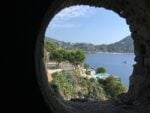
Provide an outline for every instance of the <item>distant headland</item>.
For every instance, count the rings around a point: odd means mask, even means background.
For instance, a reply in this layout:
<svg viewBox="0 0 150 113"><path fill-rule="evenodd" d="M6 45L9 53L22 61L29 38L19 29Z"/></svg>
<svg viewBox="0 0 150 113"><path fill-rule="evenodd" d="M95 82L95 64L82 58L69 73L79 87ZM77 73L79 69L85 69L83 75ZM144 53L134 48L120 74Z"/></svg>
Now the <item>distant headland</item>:
<svg viewBox="0 0 150 113"><path fill-rule="evenodd" d="M45 37L46 40L49 40L56 43L59 47L71 50L76 49L81 49L86 53L100 53L102 52L115 54L120 53L132 53L134 52L134 48L133 41L131 37L132 36L128 36L119 41L111 44L106 44L96 45L89 43L75 43L67 42L56 40L52 38L48 37Z"/></svg>

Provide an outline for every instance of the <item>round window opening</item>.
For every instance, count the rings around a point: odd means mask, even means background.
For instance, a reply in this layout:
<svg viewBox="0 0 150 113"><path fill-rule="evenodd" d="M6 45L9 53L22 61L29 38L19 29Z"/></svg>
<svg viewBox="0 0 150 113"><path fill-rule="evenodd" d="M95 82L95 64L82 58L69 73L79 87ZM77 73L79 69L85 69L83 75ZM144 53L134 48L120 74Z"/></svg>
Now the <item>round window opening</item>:
<svg viewBox="0 0 150 113"><path fill-rule="evenodd" d="M39 68L38 78L40 86L46 100L50 107L54 112L75 113L75 112L82 113L88 113L92 112L96 113L105 111L106 113L114 109L111 100L115 100L120 94L128 92L129 80L129 76L132 74L134 62L134 46L133 42L129 28L124 19L120 18L118 15L111 11L101 8L94 8L94 7L79 5L81 6L74 6L63 9L61 12L56 11L57 15L53 14L49 15L52 19L49 25L47 24L50 18L46 18L46 23L42 29L39 37L43 37L46 39L39 38L40 42L39 40L36 45L41 47L37 52L37 62L40 64L36 66L38 70ZM116 108L114 112L118 112ZM54 10L58 10L62 9L60 8ZM40 62L38 58L41 58ZM107 107L112 109L106 109Z"/></svg>
<svg viewBox="0 0 150 113"><path fill-rule="evenodd" d="M55 16L50 23L47 28L45 35L44 45L45 59L48 78L49 84L52 86L57 87L64 100L72 100L81 98L86 99L90 98L97 99L111 99L116 97L120 94L126 92L129 85L129 77L132 73L134 61L134 49L133 42L129 28L126 24L124 19L120 18L118 15L111 11L101 8L96 8L88 6L72 6L64 9Z"/></svg>

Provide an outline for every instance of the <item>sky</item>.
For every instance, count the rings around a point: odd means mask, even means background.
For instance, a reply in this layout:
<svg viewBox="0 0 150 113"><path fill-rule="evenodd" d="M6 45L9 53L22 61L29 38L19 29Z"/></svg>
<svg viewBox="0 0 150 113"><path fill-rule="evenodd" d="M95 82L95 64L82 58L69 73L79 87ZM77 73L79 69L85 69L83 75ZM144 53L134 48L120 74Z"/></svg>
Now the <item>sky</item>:
<svg viewBox="0 0 150 113"><path fill-rule="evenodd" d="M61 41L70 42L77 43L75 42L84 43L90 43L98 45L99 44L108 44L113 43L122 39L131 34L129 28L130 27L126 24L126 20L120 17L119 15L114 12L110 10L107 10L103 8L98 8L87 6L79 5L81 6L75 6L69 7L64 9L54 16L54 17L49 24L45 33L45 36L53 38Z"/></svg>

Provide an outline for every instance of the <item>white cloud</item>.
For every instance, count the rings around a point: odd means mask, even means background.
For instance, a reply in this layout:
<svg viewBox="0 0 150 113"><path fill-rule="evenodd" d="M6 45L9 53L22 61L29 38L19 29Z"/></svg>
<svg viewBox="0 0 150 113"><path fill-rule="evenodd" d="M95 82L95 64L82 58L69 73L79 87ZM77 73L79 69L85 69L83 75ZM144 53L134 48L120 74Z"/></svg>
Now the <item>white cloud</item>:
<svg viewBox="0 0 150 113"><path fill-rule="evenodd" d="M49 28L76 28L80 27L79 23L77 26L77 24L69 23L65 24L61 24L51 23L49 26Z"/></svg>
<svg viewBox="0 0 150 113"><path fill-rule="evenodd" d="M70 24L69 21L70 20L74 18L87 17L91 15L92 13L93 15L93 10L90 9L90 6L85 6L79 5L81 6L74 6L66 8L61 11L57 14L55 16L52 20L49 25L49 28L73 28L81 26L76 24L75 24L71 22Z"/></svg>
<svg viewBox="0 0 150 113"><path fill-rule="evenodd" d="M66 8L58 13L56 16L56 18L61 19L67 20L73 18L87 16L87 13L91 12L90 11L90 7L88 6L71 6L73 7Z"/></svg>

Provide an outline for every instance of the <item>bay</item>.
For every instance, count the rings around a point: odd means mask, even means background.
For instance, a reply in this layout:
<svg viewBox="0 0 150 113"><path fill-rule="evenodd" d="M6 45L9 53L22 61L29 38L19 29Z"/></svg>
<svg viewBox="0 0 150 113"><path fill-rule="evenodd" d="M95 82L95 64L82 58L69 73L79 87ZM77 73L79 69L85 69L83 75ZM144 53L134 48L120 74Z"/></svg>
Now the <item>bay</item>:
<svg viewBox="0 0 150 113"><path fill-rule="evenodd" d="M87 63L90 67L95 69L95 71L98 67L102 67L106 68L107 72L107 73L120 77L122 82L128 87L129 85L129 78L131 75L133 71L133 66L136 62L134 61L134 57L135 57L134 53L89 53L91 54L86 54L86 58L85 63Z"/></svg>

